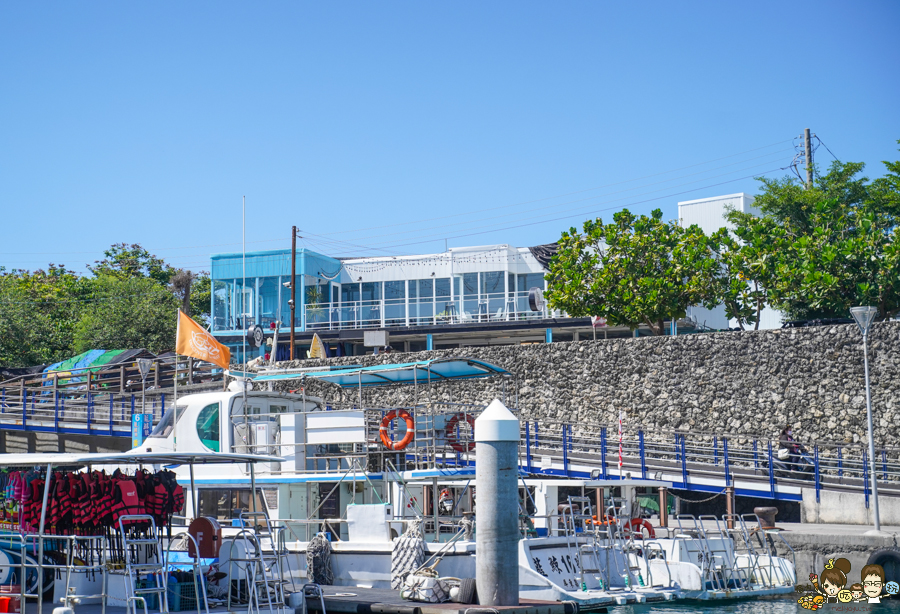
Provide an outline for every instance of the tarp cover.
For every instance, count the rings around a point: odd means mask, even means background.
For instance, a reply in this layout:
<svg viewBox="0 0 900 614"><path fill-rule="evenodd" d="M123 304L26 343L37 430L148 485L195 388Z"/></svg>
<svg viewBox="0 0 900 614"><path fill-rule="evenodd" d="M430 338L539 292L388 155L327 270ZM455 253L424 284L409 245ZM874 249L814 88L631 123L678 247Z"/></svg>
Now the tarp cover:
<svg viewBox="0 0 900 614"><path fill-rule="evenodd" d="M84 381L84 374L86 370L97 371L107 365L118 364L132 361L138 358L155 358L152 353L144 349L118 350L89 350L71 358L50 365L43 370L45 377L44 385L52 385L52 374L57 373L74 376L66 377L64 382L61 377L59 381L65 383Z"/></svg>
<svg viewBox="0 0 900 614"><path fill-rule="evenodd" d="M256 376L253 381L270 381L311 378L327 381L345 388L380 386L392 384L425 384L438 381L479 378L507 374L507 370L480 360L461 358L428 360L408 363L380 365L318 372L271 374Z"/></svg>

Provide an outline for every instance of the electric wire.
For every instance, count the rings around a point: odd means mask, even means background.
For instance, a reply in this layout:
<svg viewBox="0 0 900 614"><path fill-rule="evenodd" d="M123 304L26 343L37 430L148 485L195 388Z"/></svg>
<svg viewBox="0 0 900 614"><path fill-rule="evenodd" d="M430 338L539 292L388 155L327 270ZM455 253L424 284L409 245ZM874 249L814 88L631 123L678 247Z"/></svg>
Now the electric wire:
<svg viewBox="0 0 900 614"><path fill-rule="evenodd" d="M758 151L793 141L795 139L787 139L768 145L682 167L639 177L558 195L489 208L481 209L479 211L488 211L521 206L569 196L596 190L651 178L670 173L697 167L741 155ZM381 226L342 230L324 234L327 236L395 227L430 221L436 221L471 214L471 212L463 212L444 216L395 223Z"/></svg>
<svg viewBox="0 0 900 614"><path fill-rule="evenodd" d="M601 195L568 201L547 206L539 207L517 211L517 215L539 211L546 211L568 205L621 194L647 187L669 183L677 180L704 174L717 170L763 158L781 157L787 150L772 153L716 168L657 182L642 185ZM364 237L360 239L365 240L387 236L396 237L402 235L414 234L433 229L439 228L443 231L454 226L462 226L474 224L482 224L486 221L508 217L508 213L494 216L430 227L413 229L385 234ZM763 163L730 171L717 175L696 180L703 181L763 166L768 166L775 160L769 160ZM313 235L325 240L336 233L317 234L304 231L309 235ZM336 240L337 243L345 243L352 246L370 250L373 245L365 246ZM689 182L668 187L680 187L693 182ZM549 211L543 215L550 215Z"/></svg>

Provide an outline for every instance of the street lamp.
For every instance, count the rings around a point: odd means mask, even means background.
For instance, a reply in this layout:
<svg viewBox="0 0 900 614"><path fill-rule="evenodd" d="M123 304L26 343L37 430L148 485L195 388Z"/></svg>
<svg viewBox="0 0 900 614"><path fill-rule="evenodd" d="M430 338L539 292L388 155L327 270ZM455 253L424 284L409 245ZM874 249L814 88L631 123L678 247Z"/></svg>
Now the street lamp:
<svg viewBox="0 0 900 614"><path fill-rule="evenodd" d="M850 309L851 314L862 332L864 351L864 362L866 393L867 419L871 486L872 495L874 504L873 508L874 516L874 530L880 533L880 524L878 494L877 487L872 415L867 353L867 333L878 312L878 308L871 306L857 306Z"/></svg>

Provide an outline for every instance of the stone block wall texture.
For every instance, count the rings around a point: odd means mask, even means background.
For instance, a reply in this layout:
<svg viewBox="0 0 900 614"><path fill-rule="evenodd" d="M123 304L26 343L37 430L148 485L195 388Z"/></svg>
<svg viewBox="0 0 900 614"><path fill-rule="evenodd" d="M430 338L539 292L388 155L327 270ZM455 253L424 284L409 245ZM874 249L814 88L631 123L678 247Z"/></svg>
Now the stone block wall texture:
<svg viewBox="0 0 900 614"><path fill-rule="evenodd" d="M508 369L514 377L431 384L432 400L484 404L502 396L505 385L509 405L519 407L523 418L614 425L620 409L626 411L626 422L633 427L775 438L786 423L793 424L796 438L804 442L858 443L866 440L865 390L861 333L855 324L806 328L570 342L516 346L488 346L414 353L397 353L280 363L286 367L399 363L438 357L469 357L484 360ZM875 323L869 334L869 360L876 445L896 446L900 432L900 322ZM364 407L412 405L414 393L411 385L363 390ZM357 392L314 381L306 381L305 393L355 403ZM419 402L429 399L428 384L419 387ZM278 385L280 390L300 388L298 381Z"/></svg>

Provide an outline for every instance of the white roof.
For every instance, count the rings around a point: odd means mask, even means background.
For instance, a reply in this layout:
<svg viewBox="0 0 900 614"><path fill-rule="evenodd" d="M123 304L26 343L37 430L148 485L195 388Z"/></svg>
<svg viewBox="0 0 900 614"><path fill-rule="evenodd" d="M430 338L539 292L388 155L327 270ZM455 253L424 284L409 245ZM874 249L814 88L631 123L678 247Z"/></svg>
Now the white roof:
<svg viewBox="0 0 900 614"><path fill-rule="evenodd" d="M81 466L107 464L123 464L127 465L144 464L174 465L195 464L230 464L268 462L285 462L282 458L271 456L242 454L204 452L138 452L136 453L97 453L91 454L59 453L0 454L0 467L16 467L45 466L51 463L54 467L67 466Z"/></svg>

